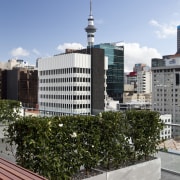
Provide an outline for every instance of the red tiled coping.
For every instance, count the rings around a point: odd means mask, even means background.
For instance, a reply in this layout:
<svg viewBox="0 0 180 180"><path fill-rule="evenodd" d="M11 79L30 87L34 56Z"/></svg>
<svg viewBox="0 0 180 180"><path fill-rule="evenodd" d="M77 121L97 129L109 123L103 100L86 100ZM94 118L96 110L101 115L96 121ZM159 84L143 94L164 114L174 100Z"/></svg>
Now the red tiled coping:
<svg viewBox="0 0 180 180"><path fill-rule="evenodd" d="M39 176L39 175L17 165L7 161L1 158L0 159L0 180L47 180L47 179L41 176Z"/></svg>

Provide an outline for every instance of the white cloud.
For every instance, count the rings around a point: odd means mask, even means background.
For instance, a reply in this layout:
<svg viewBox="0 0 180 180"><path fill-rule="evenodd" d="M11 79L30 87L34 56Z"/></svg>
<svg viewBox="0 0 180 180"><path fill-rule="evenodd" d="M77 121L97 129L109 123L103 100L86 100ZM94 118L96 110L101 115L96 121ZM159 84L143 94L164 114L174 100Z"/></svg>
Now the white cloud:
<svg viewBox="0 0 180 180"><path fill-rule="evenodd" d="M16 48L11 51L11 55L14 57L18 57L25 56L23 57L28 56L29 56L29 52L21 47L17 47L19 48Z"/></svg>
<svg viewBox="0 0 180 180"><path fill-rule="evenodd" d="M124 43L124 71L127 72L133 71L133 68L135 64L139 63L143 63L149 65L147 66L151 66L151 59L154 58L162 58L162 57L159 52L155 49L144 46L141 47L138 43Z"/></svg>
<svg viewBox="0 0 180 180"><path fill-rule="evenodd" d="M141 47L138 43L123 43L125 49L124 52L124 70L125 72L129 72L133 70L134 65L137 63L143 63L149 65L147 66L151 66L151 59L154 58L162 58L162 57L159 52L155 49L144 46ZM65 51L66 48L77 49L82 49L83 47L81 44L77 43L64 43L63 45L59 45L57 49L61 51ZM121 43L120 43L121 45L123 44Z"/></svg>
<svg viewBox="0 0 180 180"><path fill-rule="evenodd" d="M159 23L159 22L155 20L151 20L149 23L150 25L155 27L156 28L158 29L156 31L155 29L155 34L156 34L158 38L167 38L167 37L176 35L177 31L177 24L180 24L177 22L172 22L169 24L165 24Z"/></svg>
<svg viewBox="0 0 180 180"><path fill-rule="evenodd" d="M59 51L64 52L66 48L67 49L80 49L85 48L79 43L64 43L63 45L59 45L57 48L57 50L61 50Z"/></svg>

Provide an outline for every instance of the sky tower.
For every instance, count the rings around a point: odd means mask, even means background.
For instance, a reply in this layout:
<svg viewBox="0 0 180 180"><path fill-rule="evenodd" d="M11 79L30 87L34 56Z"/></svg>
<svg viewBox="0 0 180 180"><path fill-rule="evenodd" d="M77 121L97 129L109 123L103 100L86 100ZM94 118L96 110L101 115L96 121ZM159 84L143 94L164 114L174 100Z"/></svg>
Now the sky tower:
<svg viewBox="0 0 180 180"><path fill-rule="evenodd" d="M87 31L87 36L88 46L93 46L94 44L94 34L96 31L96 29L94 25L94 19L92 13L92 0L90 0L90 14L88 20L88 25L85 29L86 33Z"/></svg>

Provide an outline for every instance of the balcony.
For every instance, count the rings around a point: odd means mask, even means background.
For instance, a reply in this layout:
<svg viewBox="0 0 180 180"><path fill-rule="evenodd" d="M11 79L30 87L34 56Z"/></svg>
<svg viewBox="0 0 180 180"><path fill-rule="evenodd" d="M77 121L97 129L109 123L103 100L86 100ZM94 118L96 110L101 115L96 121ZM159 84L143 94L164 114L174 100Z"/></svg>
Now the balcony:
<svg viewBox="0 0 180 180"><path fill-rule="evenodd" d="M161 158L162 171L160 172L162 172L161 176L161 180L179 180L180 178L180 154L165 152L159 152L157 156Z"/></svg>

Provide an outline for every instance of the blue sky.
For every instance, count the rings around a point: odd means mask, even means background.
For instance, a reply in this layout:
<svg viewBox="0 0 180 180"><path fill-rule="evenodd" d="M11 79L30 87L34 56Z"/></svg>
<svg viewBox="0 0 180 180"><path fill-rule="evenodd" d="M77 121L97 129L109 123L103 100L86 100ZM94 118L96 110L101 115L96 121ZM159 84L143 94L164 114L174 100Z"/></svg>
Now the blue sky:
<svg viewBox="0 0 180 180"><path fill-rule="evenodd" d="M6 61L12 58L21 58L33 65L38 57L43 57L52 56L63 51L64 48L73 46L78 47L86 47L87 43L86 38L86 33L84 29L87 25L87 19L89 15L89 0L0 0L0 61ZM123 41L125 48L125 71L130 71L135 63L145 63L149 65L152 57L160 57L163 55L172 54L176 53L176 45L177 27L180 23L180 0L111 0L92 0L93 13L97 30L95 37L95 44L110 42L116 42Z"/></svg>

